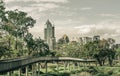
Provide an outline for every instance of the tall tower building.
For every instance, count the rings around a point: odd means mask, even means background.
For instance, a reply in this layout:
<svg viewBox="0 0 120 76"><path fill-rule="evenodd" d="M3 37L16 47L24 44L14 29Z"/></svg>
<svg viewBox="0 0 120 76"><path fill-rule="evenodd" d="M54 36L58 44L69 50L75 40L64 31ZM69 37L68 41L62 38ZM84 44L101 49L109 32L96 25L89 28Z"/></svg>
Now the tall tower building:
<svg viewBox="0 0 120 76"><path fill-rule="evenodd" d="M48 20L47 21L45 25L44 32L44 39L49 46L50 50L56 49L55 48L55 42L56 44L55 39L55 30L54 32L55 29L51 22Z"/></svg>

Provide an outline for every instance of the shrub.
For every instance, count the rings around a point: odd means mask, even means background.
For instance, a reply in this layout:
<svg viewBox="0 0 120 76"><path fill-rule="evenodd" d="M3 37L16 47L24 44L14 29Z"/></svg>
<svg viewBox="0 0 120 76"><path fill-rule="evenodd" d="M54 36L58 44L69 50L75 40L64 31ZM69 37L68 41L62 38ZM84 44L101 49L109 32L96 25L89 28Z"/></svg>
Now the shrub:
<svg viewBox="0 0 120 76"><path fill-rule="evenodd" d="M108 71L109 76L110 75L114 74L113 73L112 69L111 71Z"/></svg>
<svg viewBox="0 0 120 76"><path fill-rule="evenodd" d="M98 73L94 76L111 76L102 72L100 73Z"/></svg>
<svg viewBox="0 0 120 76"><path fill-rule="evenodd" d="M59 76L70 76L70 73L60 73Z"/></svg>
<svg viewBox="0 0 120 76"><path fill-rule="evenodd" d="M98 69L92 66L90 68L89 66L89 71L87 72L94 74L98 73Z"/></svg>

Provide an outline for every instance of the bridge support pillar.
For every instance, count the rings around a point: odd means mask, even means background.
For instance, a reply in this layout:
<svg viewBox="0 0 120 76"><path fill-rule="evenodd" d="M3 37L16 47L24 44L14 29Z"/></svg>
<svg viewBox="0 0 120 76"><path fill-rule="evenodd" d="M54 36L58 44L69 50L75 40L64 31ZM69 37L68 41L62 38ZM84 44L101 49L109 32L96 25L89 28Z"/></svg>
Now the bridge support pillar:
<svg viewBox="0 0 120 76"><path fill-rule="evenodd" d="M79 61L77 64L78 68L79 71L80 65Z"/></svg>
<svg viewBox="0 0 120 76"><path fill-rule="evenodd" d="M26 76L28 76L28 66L26 66Z"/></svg>
<svg viewBox="0 0 120 76"><path fill-rule="evenodd" d="M68 62L68 71L70 71L70 62Z"/></svg>
<svg viewBox="0 0 120 76"><path fill-rule="evenodd" d="M19 72L18 76L21 76L21 68L19 68Z"/></svg>
<svg viewBox="0 0 120 76"><path fill-rule="evenodd" d="M73 61L73 70L75 70L75 63Z"/></svg>
<svg viewBox="0 0 120 76"><path fill-rule="evenodd" d="M57 61L57 68L56 66L57 70L58 75L59 73L59 65Z"/></svg>
<svg viewBox="0 0 120 76"><path fill-rule="evenodd" d="M86 64L87 63L83 62L84 69L86 66Z"/></svg>
<svg viewBox="0 0 120 76"><path fill-rule="evenodd" d="M40 63L37 63L37 76L40 76L40 70L41 66L40 68Z"/></svg>
<svg viewBox="0 0 120 76"><path fill-rule="evenodd" d="M45 63L45 72L47 75L47 67L48 69L47 64L47 60Z"/></svg>
<svg viewBox="0 0 120 76"><path fill-rule="evenodd" d="M36 76L36 64L33 64L32 67L32 76Z"/></svg>
<svg viewBox="0 0 120 76"><path fill-rule="evenodd" d="M12 76L13 72L11 70L9 73L8 71L8 76Z"/></svg>
<svg viewBox="0 0 120 76"><path fill-rule="evenodd" d="M64 61L64 72L66 72L66 63Z"/></svg>

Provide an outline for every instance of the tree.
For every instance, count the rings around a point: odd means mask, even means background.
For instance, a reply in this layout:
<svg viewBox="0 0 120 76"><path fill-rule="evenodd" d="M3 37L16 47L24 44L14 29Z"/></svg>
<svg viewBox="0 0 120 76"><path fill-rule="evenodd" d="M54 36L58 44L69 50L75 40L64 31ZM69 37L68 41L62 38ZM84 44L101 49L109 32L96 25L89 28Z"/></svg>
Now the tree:
<svg viewBox="0 0 120 76"><path fill-rule="evenodd" d="M75 41L72 41L66 44L61 44L59 47L59 49L56 49L56 56L63 56L72 57L81 58L85 58L85 51L83 49L85 48L79 44L79 43Z"/></svg>
<svg viewBox="0 0 120 76"><path fill-rule="evenodd" d="M24 41L26 42L26 46L28 49L28 55L31 55L33 50L35 49L34 46L35 40L34 42L33 35L30 33L29 33L25 36Z"/></svg>
<svg viewBox="0 0 120 76"><path fill-rule="evenodd" d="M4 26L5 30L9 31L8 32L16 37L16 44L15 48L17 49L17 43L18 37L24 37L25 33L27 33L29 28L34 26L35 22L34 18L33 20L32 17L27 16L27 13L20 11L16 10L14 11L7 11L8 17L8 22L7 26Z"/></svg>
<svg viewBox="0 0 120 76"><path fill-rule="evenodd" d="M2 31L2 26L3 26L6 18L5 15L5 11L4 2L1 0L0 1L0 36L1 34L0 39L0 57L4 56L8 50L8 48L6 44L7 44L6 39L4 42L3 40L3 36L2 38L3 32L2 34L3 29Z"/></svg>
<svg viewBox="0 0 120 76"><path fill-rule="evenodd" d="M1 50L2 49L4 49L4 53L7 55L8 53L11 54L10 52L14 53L11 55L15 56L19 56L23 55L23 50L26 50L29 56L30 54L31 56L34 55L45 56L49 54L50 53L48 44L45 43L44 40L40 39L41 38L33 39L33 35L30 33L29 33L28 29L32 27L33 27L36 22L33 18L27 15L27 13L20 11L17 10L17 9L13 11L5 11L4 4L2 0L0 3L0 15L1 21L0 19L1 24L0 25L1 25L1 29L3 29L6 33L7 34L5 38L7 42L5 43L9 45L4 46L0 45L1 46ZM26 48L23 49L24 45L26 45ZM5 49L9 50L9 52L7 51L5 51ZM68 41L70 39L67 39L67 43ZM1 52L2 55L3 51L3 50Z"/></svg>
<svg viewBox="0 0 120 76"><path fill-rule="evenodd" d="M120 57L120 46L118 44L118 47L116 49L116 59L118 59L119 61Z"/></svg>
<svg viewBox="0 0 120 76"><path fill-rule="evenodd" d="M112 66L112 62L115 56L115 52L114 49L109 48L110 45L108 40L103 39L101 40L96 42L96 41L91 42L84 45L86 49L87 46L87 49L85 50L87 50L89 54L86 55L91 56L97 60L100 65L100 66L104 65L105 62L108 58L109 65ZM90 54L91 51L92 54Z"/></svg>
<svg viewBox="0 0 120 76"><path fill-rule="evenodd" d="M2 0L0 0L0 22L2 22L6 20L5 14L5 10L4 3Z"/></svg>
<svg viewBox="0 0 120 76"><path fill-rule="evenodd" d="M44 40L43 41L40 37L35 39L35 44L34 45L36 53L34 54L37 56L45 56L49 54L50 53L48 44L45 43Z"/></svg>

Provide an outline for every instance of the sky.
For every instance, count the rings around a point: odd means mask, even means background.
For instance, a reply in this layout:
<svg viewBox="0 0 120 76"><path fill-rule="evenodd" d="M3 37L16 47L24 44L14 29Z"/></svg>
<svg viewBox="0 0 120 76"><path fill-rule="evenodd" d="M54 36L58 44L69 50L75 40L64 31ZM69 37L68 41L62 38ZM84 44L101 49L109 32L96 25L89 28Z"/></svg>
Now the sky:
<svg viewBox="0 0 120 76"><path fill-rule="evenodd" d="M112 38L116 40L116 43L120 43L120 4L120 0L4 0L6 8L6 10L13 10L17 9L21 11L27 12L29 17L30 16L33 17L36 21L36 23L34 27L29 30L34 36L35 37L39 37L44 38L44 29L46 21L49 19L51 22L55 27L55 32L56 40L63 36L65 34L67 34L71 40L73 40L80 37L86 37L84 36L92 37L95 35L100 35L102 39L103 38L107 39L108 38Z"/></svg>

